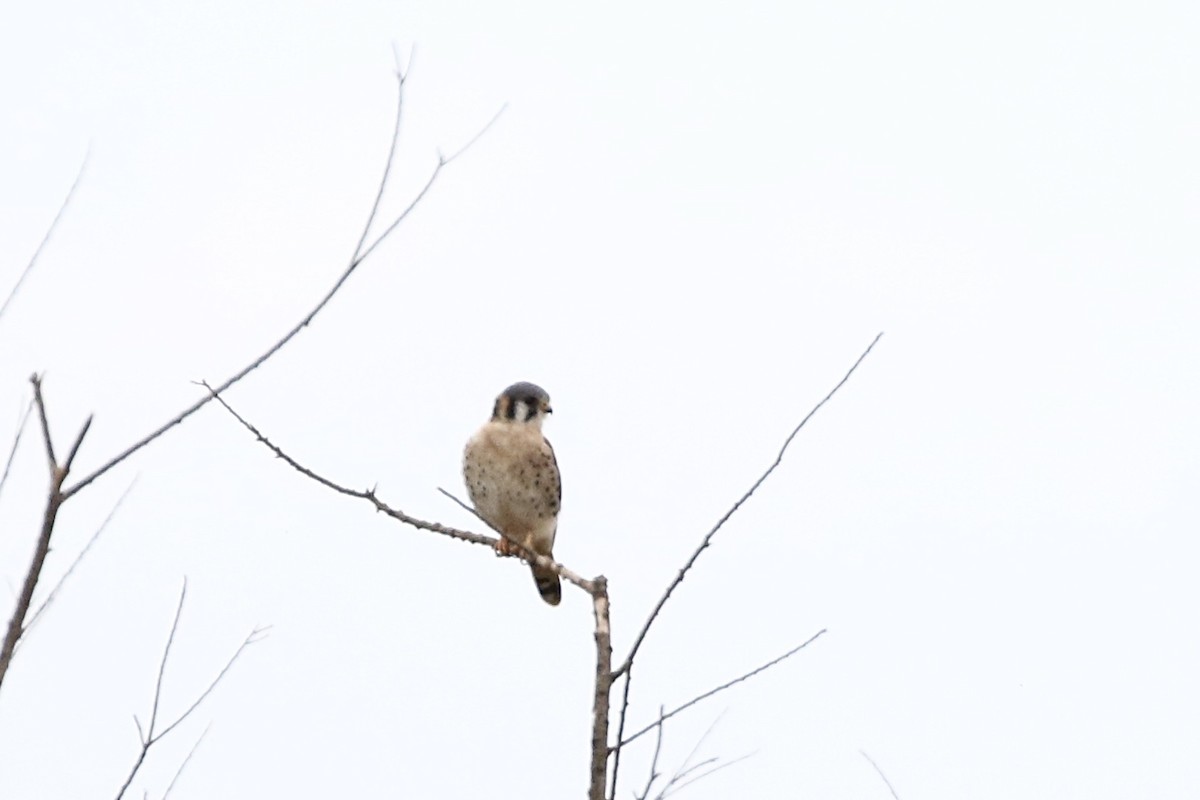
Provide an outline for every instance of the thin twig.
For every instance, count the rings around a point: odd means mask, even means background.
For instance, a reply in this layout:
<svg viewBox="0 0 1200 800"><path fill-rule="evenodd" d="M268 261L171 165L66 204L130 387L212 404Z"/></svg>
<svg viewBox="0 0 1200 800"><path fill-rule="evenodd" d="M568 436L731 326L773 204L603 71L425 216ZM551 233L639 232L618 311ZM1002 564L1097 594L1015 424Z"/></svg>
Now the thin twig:
<svg viewBox="0 0 1200 800"><path fill-rule="evenodd" d="M184 759L179 766L163 794L161 800L167 800L171 792L200 745L211 728L211 722L201 734L193 745Z"/></svg>
<svg viewBox="0 0 1200 800"><path fill-rule="evenodd" d="M662 724L665 719L664 712L666 708L660 704L659 719L655 726L657 730L656 737L656 742L650 767L647 782L641 794L636 796L637 800L648 800L652 786L660 775L657 768L660 755L663 736L663 728Z"/></svg>
<svg viewBox="0 0 1200 800"><path fill-rule="evenodd" d="M661 726L662 722L695 705L704 700L754 676L787 659L806 647L828 631L822 629L802 643L776 658L736 678L696 696L664 715L660 714L660 718L629 736L611 749L615 751L626 746L643 735Z"/></svg>
<svg viewBox="0 0 1200 800"><path fill-rule="evenodd" d="M358 258L360 262L368 257L411 213L432 187L443 168L449 165L464 153L480 139L495 123L507 107L506 103L477 134L473 136L465 145L448 157L439 154L438 162L425 183L408 205L374 241L371 245L361 252Z"/></svg>
<svg viewBox="0 0 1200 800"><path fill-rule="evenodd" d="M820 402L815 405L786 438L775 459L750 487L725 513L705 536L679 572L668 586L642 627L625 661L617 671L618 676L631 665L651 626L673 592L682 582L701 554L710 544L714 536L733 515L759 488L781 463L786 451L799 432L807 423L834 395L847 381L870 352L883 334L879 333L841 379Z"/></svg>
<svg viewBox="0 0 1200 800"><path fill-rule="evenodd" d="M474 516L486 525L491 526L478 512L475 508L471 506L450 492L441 487L437 487L437 491L450 499L466 511Z"/></svg>
<svg viewBox="0 0 1200 800"><path fill-rule="evenodd" d="M226 391L259 367L285 346L323 310L355 271L382 242L387 239L430 190L443 169L479 139L494 122L495 118L450 158L441 158L423 187L402 213L364 250L361 244L377 217L380 199L398 141L403 98L403 85L406 75L397 76L400 83L395 125L384 174L379 191L359 241L347 267L338 278L333 286L304 318L264 352L217 387L215 394ZM68 498L185 420L213 399L211 392L65 490L64 499Z"/></svg>
<svg viewBox="0 0 1200 800"><path fill-rule="evenodd" d="M725 712L723 710L713 721L697 741L680 766L668 781L664 789L664 793L670 790L673 785L679 780L692 772L694 768L688 768L692 759L723 717ZM708 759L695 766L699 767L713 762L716 759Z"/></svg>
<svg viewBox="0 0 1200 800"><path fill-rule="evenodd" d="M317 473L301 464L272 442L251 423L234 410L215 389L205 382L200 382L216 400L260 442L291 467L305 476L338 493L368 501L379 511L406 525L463 541L495 548L498 538L461 530L413 517L388 505L378 498L374 490L355 490L337 483ZM593 581L584 578L553 559L523 548L516 542L507 542L508 546L516 552L526 562L554 572L590 594L594 594L596 588Z"/></svg>
<svg viewBox="0 0 1200 800"><path fill-rule="evenodd" d="M186 596L187 586L187 581L185 576L182 586L176 611L163 653L157 677L151 714L149 722L149 732L146 743L153 740L156 727L158 709L160 701L163 682L171 648L178 628Z"/></svg>
<svg viewBox="0 0 1200 800"><path fill-rule="evenodd" d="M664 789L664 793L659 795L655 800L664 800L669 797L673 796L688 786L713 774L726 768L746 760L757 754L757 750L722 763L673 787L669 791Z"/></svg>
<svg viewBox="0 0 1200 800"><path fill-rule="evenodd" d="M95 531L79 553L33 613L29 617L29 621L25 628L22 643L56 597L62 587L105 530L126 498L133 487L135 480L124 491L110 510L101 524Z"/></svg>
<svg viewBox="0 0 1200 800"><path fill-rule="evenodd" d="M262 635L267 629L257 627L247 636L211 682L190 706L172 722L159 731L157 727L158 713L162 698L162 687L171 649L179 624L186 596L187 583L185 578L180 597L158 671L149 724L144 730L135 714L134 719L139 735L140 751L116 796L116 800L121 800L137 775L146 758L151 747L168 735L192 714L217 686L247 647L261 640ZM182 772L182 764L176 777Z"/></svg>
<svg viewBox="0 0 1200 800"><path fill-rule="evenodd" d="M24 281L32 271L41 254L50 240L80 183L86 168L90 154L90 149L82 162L75 178L45 234L16 282L0 306L0 318L14 299Z"/></svg>
<svg viewBox="0 0 1200 800"><path fill-rule="evenodd" d="M154 737L153 741L158 741L187 719L212 692L228 672L246 648L260 641L270 629L270 626L254 628L238 647L208 686L186 710Z"/></svg>
<svg viewBox="0 0 1200 800"><path fill-rule="evenodd" d="M31 397L19 424L7 459L5 465L2 476L0 476L0 494L1 494L9 476L14 459L29 417L33 409L34 401Z"/></svg>
<svg viewBox="0 0 1200 800"><path fill-rule="evenodd" d="M62 469L66 472L70 470L93 420L93 415L89 415L72 445L70 449L66 461L62 464Z"/></svg>
<svg viewBox="0 0 1200 800"><path fill-rule="evenodd" d="M397 61L396 77L397 81L397 92L396 111L391 142L378 188L365 224L355 248L352 263L361 261L362 249L378 212L391 172L400 137L402 118L405 85L407 77L407 69L400 69L397 53Z"/></svg>
<svg viewBox="0 0 1200 800"><path fill-rule="evenodd" d="M714 756L703 760L685 769L681 767L675 774L661 796L665 796L674 785L680 780L694 773L698 770L704 767L719 761L719 757ZM691 755L690 754L686 762L690 761Z"/></svg>
<svg viewBox="0 0 1200 800"><path fill-rule="evenodd" d="M660 597L635 639L627 657L613 675L614 679L624 675L625 681L622 690L622 703L619 717L617 739L619 743L623 737L631 686L633 662L649 631L665 604L725 523L759 488L780 464L789 446L798 433L815 414L847 381L881 338L882 331L872 341L841 379L820 402L815 405L786 438L775 460L717 522L705 536ZM620 761L620 748L615 751L610 798L614 800Z"/></svg>
<svg viewBox="0 0 1200 800"><path fill-rule="evenodd" d="M879 775L886 785L894 800L900 800L896 791L885 774L875 761L864 750L860 749L859 752L871 765Z"/></svg>
<svg viewBox="0 0 1200 800"><path fill-rule="evenodd" d="M34 374L29 378L34 390L34 401L37 408L51 475L54 476L58 469L58 462L54 450L41 386L42 376Z"/></svg>

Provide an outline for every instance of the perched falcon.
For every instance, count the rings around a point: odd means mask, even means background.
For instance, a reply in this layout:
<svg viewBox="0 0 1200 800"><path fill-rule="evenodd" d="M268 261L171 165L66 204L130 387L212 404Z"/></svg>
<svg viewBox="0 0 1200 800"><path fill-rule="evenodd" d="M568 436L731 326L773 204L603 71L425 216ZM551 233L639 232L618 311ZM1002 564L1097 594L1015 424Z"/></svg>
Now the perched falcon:
<svg viewBox="0 0 1200 800"><path fill-rule="evenodd" d="M542 434L542 423L552 411L548 394L538 385L520 381L508 387L496 398L491 418L469 439L464 452L464 477L471 501L480 517L502 536L496 550L503 554L513 554L506 541L514 542L531 551L551 558L561 500L560 474L552 447ZM538 591L547 603L557 606L562 598L558 574L533 565L532 570Z"/></svg>

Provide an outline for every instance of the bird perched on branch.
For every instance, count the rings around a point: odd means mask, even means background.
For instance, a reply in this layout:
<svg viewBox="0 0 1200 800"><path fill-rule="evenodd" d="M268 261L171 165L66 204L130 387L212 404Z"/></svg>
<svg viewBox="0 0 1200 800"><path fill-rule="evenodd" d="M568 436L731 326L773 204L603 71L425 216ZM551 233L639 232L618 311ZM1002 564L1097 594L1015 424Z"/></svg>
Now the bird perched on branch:
<svg viewBox="0 0 1200 800"><path fill-rule="evenodd" d="M551 558L561 500L560 474L553 449L542 433L543 421L552 411L549 396L540 386L520 381L508 387L496 398L491 418L469 439L464 452L464 477L470 499L480 517L502 536L495 547L500 555L521 555L509 543L514 543L529 551ZM549 605L558 605L561 599L561 583L555 571L531 565L538 592Z"/></svg>

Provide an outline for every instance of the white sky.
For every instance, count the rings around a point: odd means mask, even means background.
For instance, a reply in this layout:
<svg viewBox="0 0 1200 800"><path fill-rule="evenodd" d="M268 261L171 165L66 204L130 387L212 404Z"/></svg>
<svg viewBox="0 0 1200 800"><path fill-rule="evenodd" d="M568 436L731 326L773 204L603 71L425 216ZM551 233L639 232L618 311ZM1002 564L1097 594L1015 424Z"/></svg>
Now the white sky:
<svg viewBox="0 0 1200 800"><path fill-rule="evenodd" d="M887 334L853 380L805 429L777 474L729 525L660 619L638 661L632 726L829 628L806 653L670 723L662 765L673 769L723 710L700 756L756 756L686 790L690 797L888 798L860 748L877 760L902 798L1195 798L1200 750L1200 544L1200 313L1200 13L1194 3L641 4L210 3L23 3L8 10L0 32L0 291L15 280L91 146L84 182L44 258L0 323L0 436L5 448L40 370L60 449L89 412L97 416L77 466L86 473L200 395L192 380L223 380L299 319L344 268L370 204L395 112L392 49L417 42L398 177L385 208L398 211L443 150L455 150L506 102L503 118L440 182L398 236L367 262L311 329L229 395L236 407L307 465L422 517L470 527L472 519L435 492L460 486L460 448L508 382L533 379L550 390L565 493L556 556L579 572L610 577L618 659L679 563L879 330ZM15 800L113 796L137 751L132 714L147 716L160 652L183 575L190 592L166 685L166 714L185 707L254 624L274 625L191 721L153 750L133 796L158 796L207 722L213 727L171 797L582 797L586 784L592 649L590 605L573 589L556 610L540 602L526 571L471 547L401 527L292 473L218 409L208 409L67 504L46 574L55 580L134 477L138 482L114 522L21 651L0 695L0 798ZM26 568L45 487L45 459L31 428L0 503L4 620ZM650 741L623 761L621 797L645 783Z"/></svg>

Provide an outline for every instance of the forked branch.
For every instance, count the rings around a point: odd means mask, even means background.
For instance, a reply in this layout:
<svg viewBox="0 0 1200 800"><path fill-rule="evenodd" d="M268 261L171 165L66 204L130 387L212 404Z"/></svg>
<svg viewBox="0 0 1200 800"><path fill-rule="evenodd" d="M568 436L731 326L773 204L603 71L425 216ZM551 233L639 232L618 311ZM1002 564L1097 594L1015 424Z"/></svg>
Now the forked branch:
<svg viewBox="0 0 1200 800"><path fill-rule="evenodd" d="M121 800L139 772L151 748L187 719L210 694L223 679L246 648L262 639L268 628L255 628L243 641L209 684L188 707L170 723L160 728L158 723L163 684L173 642L177 632L186 596L187 584L185 579L158 671L148 726L144 727L136 714L133 719L138 732L140 750L126 778L116 796L116 800ZM191 757L190 753L179 769L180 773ZM172 787L178 777L178 772L171 783Z"/></svg>
<svg viewBox="0 0 1200 800"><path fill-rule="evenodd" d="M362 263L383 243L410 214L432 188L444 168L460 156L482 136L499 117L499 113L461 148L450 156L439 155L438 161L422 187L411 201L370 245L366 245L369 233L377 219L381 200L389 178L399 138L407 73L397 68L397 107L391 142L383 174L368 218L347 266L329 290L303 318L265 351L219 385L215 391L219 394L229 389L263 364L278 352L315 319ZM206 395L72 485L64 491L64 499L70 497L198 411L213 399L214 394Z"/></svg>
<svg viewBox="0 0 1200 800"><path fill-rule="evenodd" d="M60 465L55 457L43 396L40 376L35 374L30 378L34 391L34 400L41 424L50 472L50 485L41 527L30 566L27 572L0 649L0 686L2 686L19 641L26 630L26 622L34 593L50 549L50 543L59 510L66 497L62 490L63 483L89 429L92 417L88 418L72 443L67 460Z"/></svg>
<svg viewBox="0 0 1200 800"><path fill-rule="evenodd" d="M616 744L613 748L613 767L609 799L615 800L626 718L628 709L634 661L652 626L667 602L724 525L770 476L780 464L791 443L806 424L840 389L870 353L882 336L882 331L873 340L834 387L802 418L785 439L775 459L742 496L732 505L703 538L674 578L670 581L635 638L629 653L621 665L613 673L613 679L624 676L625 680L622 689L622 701L617 731Z"/></svg>
<svg viewBox="0 0 1200 800"><path fill-rule="evenodd" d="M708 532L660 597L638 634L625 660L615 673L619 676L629 669L656 618L671 596L724 525L770 476L780 464L791 443L806 424L834 395L848 380L883 335L882 331L874 339L835 386L805 416L788 435L773 462L726 512Z"/></svg>
<svg viewBox="0 0 1200 800"><path fill-rule="evenodd" d="M660 708L660 717L650 728L657 730L656 745L651 764L648 781L641 793L635 795L635 800L666 800L687 786L750 757L755 753L747 754L731 760L723 761L718 757L711 757L692 763L699 749L720 720L720 716L705 730L682 763L669 778L661 790L651 798L651 789L658 778L663 776L658 769L663 733L663 723L667 717Z"/></svg>
<svg viewBox="0 0 1200 800"><path fill-rule="evenodd" d="M55 452L39 376L33 376L34 400L40 422L51 478L51 485L34 556L0 649L0 687L3 682L25 625L26 616L47 555L59 508L75 494L205 406L217 393L228 389L264 363L283 348L320 313L364 260L403 222L432 187L444 168L461 155L495 122L495 117L462 148L448 157L439 154L438 163L417 195L369 246L365 245L379 213L382 196L387 185L398 143L402 114L406 73L398 67L396 116L385 168L371 209L348 265L329 290L304 318L261 354L211 392L67 488L65 482L91 422L90 416L70 448L66 460L60 463ZM0 310L0 314L15 294L21 280L29 273L67 206L79 182L78 175L46 236Z"/></svg>
<svg viewBox="0 0 1200 800"><path fill-rule="evenodd" d="M639 730L611 747L609 751L615 751L626 746L643 735L657 728L661 728L663 722L673 717L683 711L719 693L751 678L782 662L806 647L822 635L826 633L826 629L822 629L802 643L774 659L758 666L752 670L696 696L665 714L660 706L659 719Z"/></svg>

